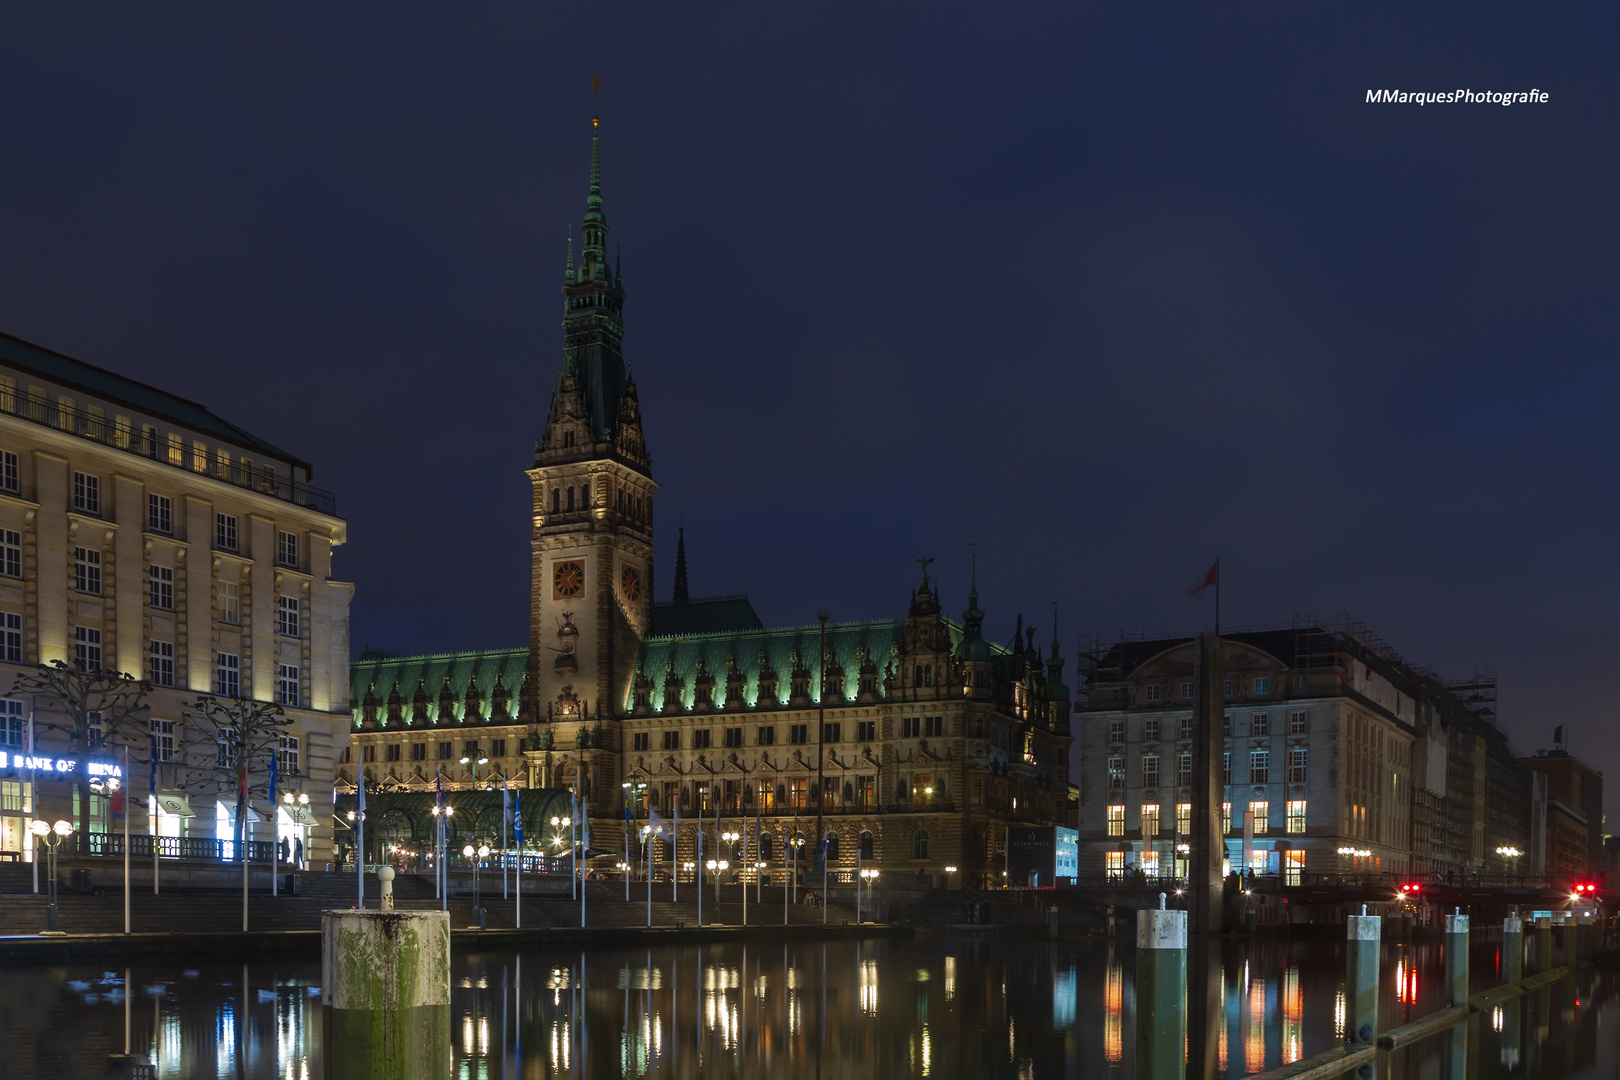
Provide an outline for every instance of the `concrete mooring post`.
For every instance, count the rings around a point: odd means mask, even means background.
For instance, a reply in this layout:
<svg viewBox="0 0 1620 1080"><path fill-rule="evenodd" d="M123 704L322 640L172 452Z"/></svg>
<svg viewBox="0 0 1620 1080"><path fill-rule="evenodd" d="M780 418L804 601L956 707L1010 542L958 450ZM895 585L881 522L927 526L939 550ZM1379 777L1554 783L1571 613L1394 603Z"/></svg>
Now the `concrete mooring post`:
<svg viewBox="0 0 1620 1080"><path fill-rule="evenodd" d="M1444 940L1445 974L1449 1005L1466 1005L1469 997L1469 916L1462 915L1459 908L1455 908L1452 915L1445 916L1445 936Z"/></svg>
<svg viewBox="0 0 1620 1080"><path fill-rule="evenodd" d="M1381 947L1381 916L1367 914L1363 903L1362 914L1347 916L1345 1003L1345 1042L1357 1048L1372 1044L1377 1034L1380 951Z"/></svg>
<svg viewBox="0 0 1620 1080"><path fill-rule="evenodd" d="M1519 983L1523 977L1523 945L1522 922L1518 914L1514 913L1505 917L1503 925L1502 967L1501 975L1505 983Z"/></svg>
<svg viewBox="0 0 1620 1080"><path fill-rule="evenodd" d="M450 991L450 931L448 914L443 911L349 911L323 912L322 982L327 1076L331 1080L449 1080L451 1066Z"/></svg>
<svg viewBox="0 0 1620 1080"><path fill-rule="evenodd" d="M1136 1076L1149 1080L1180 1080L1185 1076L1186 1032L1185 1016L1188 931L1188 913L1183 910L1166 910L1166 894L1160 893L1159 908L1137 912L1136 1002L1137 1017Z"/></svg>
<svg viewBox="0 0 1620 1080"><path fill-rule="evenodd" d="M1552 922L1550 917L1539 917L1534 920L1535 935L1534 944L1534 974L1542 974L1552 969Z"/></svg>
<svg viewBox="0 0 1620 1080"><path fill-rule="evenodd" d="M1572 913L1562 924L1563 963L1567 965L1578 965L1580 952L1579 937L1580 930L1578 913Z"/></svg>

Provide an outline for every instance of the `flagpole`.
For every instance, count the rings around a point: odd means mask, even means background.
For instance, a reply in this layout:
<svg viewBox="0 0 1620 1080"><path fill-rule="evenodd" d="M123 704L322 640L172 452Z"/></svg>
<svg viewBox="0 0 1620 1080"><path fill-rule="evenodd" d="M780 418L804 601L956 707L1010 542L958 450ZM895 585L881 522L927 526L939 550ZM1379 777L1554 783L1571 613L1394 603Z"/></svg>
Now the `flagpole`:
<svg viewBox="0 0 1620 1080"><path fill-rule="evenodd" d="M358 897L357 909L364 910L364 831L365 809L364 772L362 766L358 779L358 807L356 816L357 834L357 849L356 854Z"/></svg>
<svg viewBox="0 0 1620 1080"><path fill-rule="evenodd" d="M157 738L155 734L151 736L151 758L149 774L149 824L152 834L153 858L153 895L159 895L159 858L161 834L161 818L156 795L158 752Z"/></svg>
<svg viewBox="0 0 1620 1080"><path fill-rule="evenodd" d="M516 825L517 853L517 863L515 875L516 891L515 905L516 915L516 928L521 930L521 877L523 853L523 842L521 818L521 787L515 797L515 809L514 820Z"/></svg>
<svg viewBox="0 0 1620 1080"><path fill-rule="evenodd" d="M649 824L646 836L647 895L647 927L652 927L652 851L651 814L649 814Z"/></svg>
<svg viewBox="0 0 1620 1080"><path fill-rule="evenodd" d="M1215 566L1216 571L1215 576L1215 619L1214 632L1218 637L1220 629L1220 592L1221 588L1220 579L1220 556L1216 555Z"/></svg>
<svg viewBox="0 0 1620 1080"><path fill-rule="evenodd" d="M679 803L680 797L678 791L675 798L671 846L672 860L672 903L678 903L678 869Z"/></svg>
<svg viewBox="0 0 1620 1080"><path fill-rule="evenodd" d="M130 796L128 781L128 754L127 747L122 747L121 752L123 760L121 783L123 787L123 862L124 884L124 934L131 934L131 895L129 838Z"/></svg>

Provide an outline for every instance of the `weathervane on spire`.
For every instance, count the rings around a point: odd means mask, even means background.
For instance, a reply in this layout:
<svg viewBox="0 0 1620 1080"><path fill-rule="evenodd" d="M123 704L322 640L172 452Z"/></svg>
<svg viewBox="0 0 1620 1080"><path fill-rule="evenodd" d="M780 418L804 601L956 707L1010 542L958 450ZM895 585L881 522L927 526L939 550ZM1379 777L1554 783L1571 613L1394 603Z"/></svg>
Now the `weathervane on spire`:
<svg viewBox="0 0 1620 1080"><path fill-rule="evenodd" d="M602 81L599 73L593 77L592 84L593 93L597 99L596 107L593 110L593 127L599 127L599 98Z"/></svg>
<svg viewBox="0 0 1620 1080"><path fill-rule="evenodd" d="M928 566L937 560L933 557L913 556L914 560L917 561L922 572L922 579L921 588L927 588L930 580L928 572Z"/></svg>

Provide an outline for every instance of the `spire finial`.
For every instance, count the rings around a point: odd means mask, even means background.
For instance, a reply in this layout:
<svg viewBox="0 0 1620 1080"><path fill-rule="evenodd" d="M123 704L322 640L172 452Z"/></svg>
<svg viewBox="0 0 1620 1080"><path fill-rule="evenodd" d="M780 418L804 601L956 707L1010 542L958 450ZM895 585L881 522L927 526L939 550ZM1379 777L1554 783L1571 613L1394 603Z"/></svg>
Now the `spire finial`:
<svg viewBox="0 0 1620 1080"><path fill-rule="evenodd" d="M690 600L687 564L684 543L684 525L680 524L678 528L678 540L673 601L677 604L687 604Z"/></svg>

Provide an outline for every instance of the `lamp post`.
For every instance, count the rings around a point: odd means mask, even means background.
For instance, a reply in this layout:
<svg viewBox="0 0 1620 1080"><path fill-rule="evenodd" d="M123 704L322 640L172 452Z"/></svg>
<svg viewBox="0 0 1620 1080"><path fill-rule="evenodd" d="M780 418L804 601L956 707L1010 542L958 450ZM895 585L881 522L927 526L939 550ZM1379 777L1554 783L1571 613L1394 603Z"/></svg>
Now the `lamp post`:
<svg viewBox="0 0 1620 1080"><path fill-rule="evenodd" d="M715 877L716 899L716 904L718 909L719 895L719 887L721 874L729 868L729 862L726 860L719 860L709 859L706 864L707 869L714 873Z"/></svg>
<svg viewBox="0 0 1620 1080"><path fill-rule="evenodd" d="M477 850L470 843L463 848L463 855L473 860L475 887L475 912L480 913L480 929L483 924L481 912L481 898L479 880L479 873L481 861L489 856L491 849L487 844L478 846Z"/></svg>
<svg viewBox="0 0 1620 1080"><path fill-rule="evenodd" d="M436 892L441 899L441 910L447 910L448 882L448 875L446 843L449 820L453 813L453 808L447 804L442 806L436 805L429 809L435 819L435 841L434 854L436 875L435 880Z"/></svg>
<svg viewBox="0 0 1620 1080"><path fill-rule="evenodd" d="M75 830L68 820L59 820L53 825L37 819L30 823L30 831L48 846L48 888L47 933L58 934L57 880L56 869L57 852L60 843Z"/></svg>
<svg viewBox="0 0 1620 1080"><path fill-rule="evenodd" d="M470 755L463 755L459 760L460 765L472 765L472 786L473 790L477 790L477 766L488 763L489 758L480 751L474 751L478 753L476 760Z"/></svg>
<svg viewBox="0 0 1620 1080"><path fill-rule="evenodd" d="M868 890L868 899L870 899L870 889L879 875L879 870L875 868L863 868L859 872L862 882L858 883L857 892L857 924L862 923L861 907L860 884L864 884ZM954 871L955 867L948 867L947 871Z"/></svg>
<svg viewBox="0 0 1620 1080"><path fill-rule="evenodd" d="M570 829L572 822L569 816L558 816L554 815L549 819L549 823L554 830L551 842L554 851L564 845L562 830ZM554 861L557 857L555 853L551 857Z"/></svg>
<svg viewBox="0 0 1620 1080"><path fill-rule="evenodd" d="M1511 873L1516 876L1517 859L1523 854L1520 850L1512 846L1500 846L1495 849L1496 854L1505 859L1512 860Z"/></svg>
<svg viewBox="0 0 1620 1080"><path fill-rule="evenodd" d="M733 844L739 839L740 834L734 831L725 831L720 834L721 839L729 845ZM719 878L717 874L716 883L716 904L718 910L719 896ZM744 905L746 905L746 887L744 887ZM744 907L744 917L743 921L746 925L746 907ZM739 868L745 865L739 860Z"/></svg>

